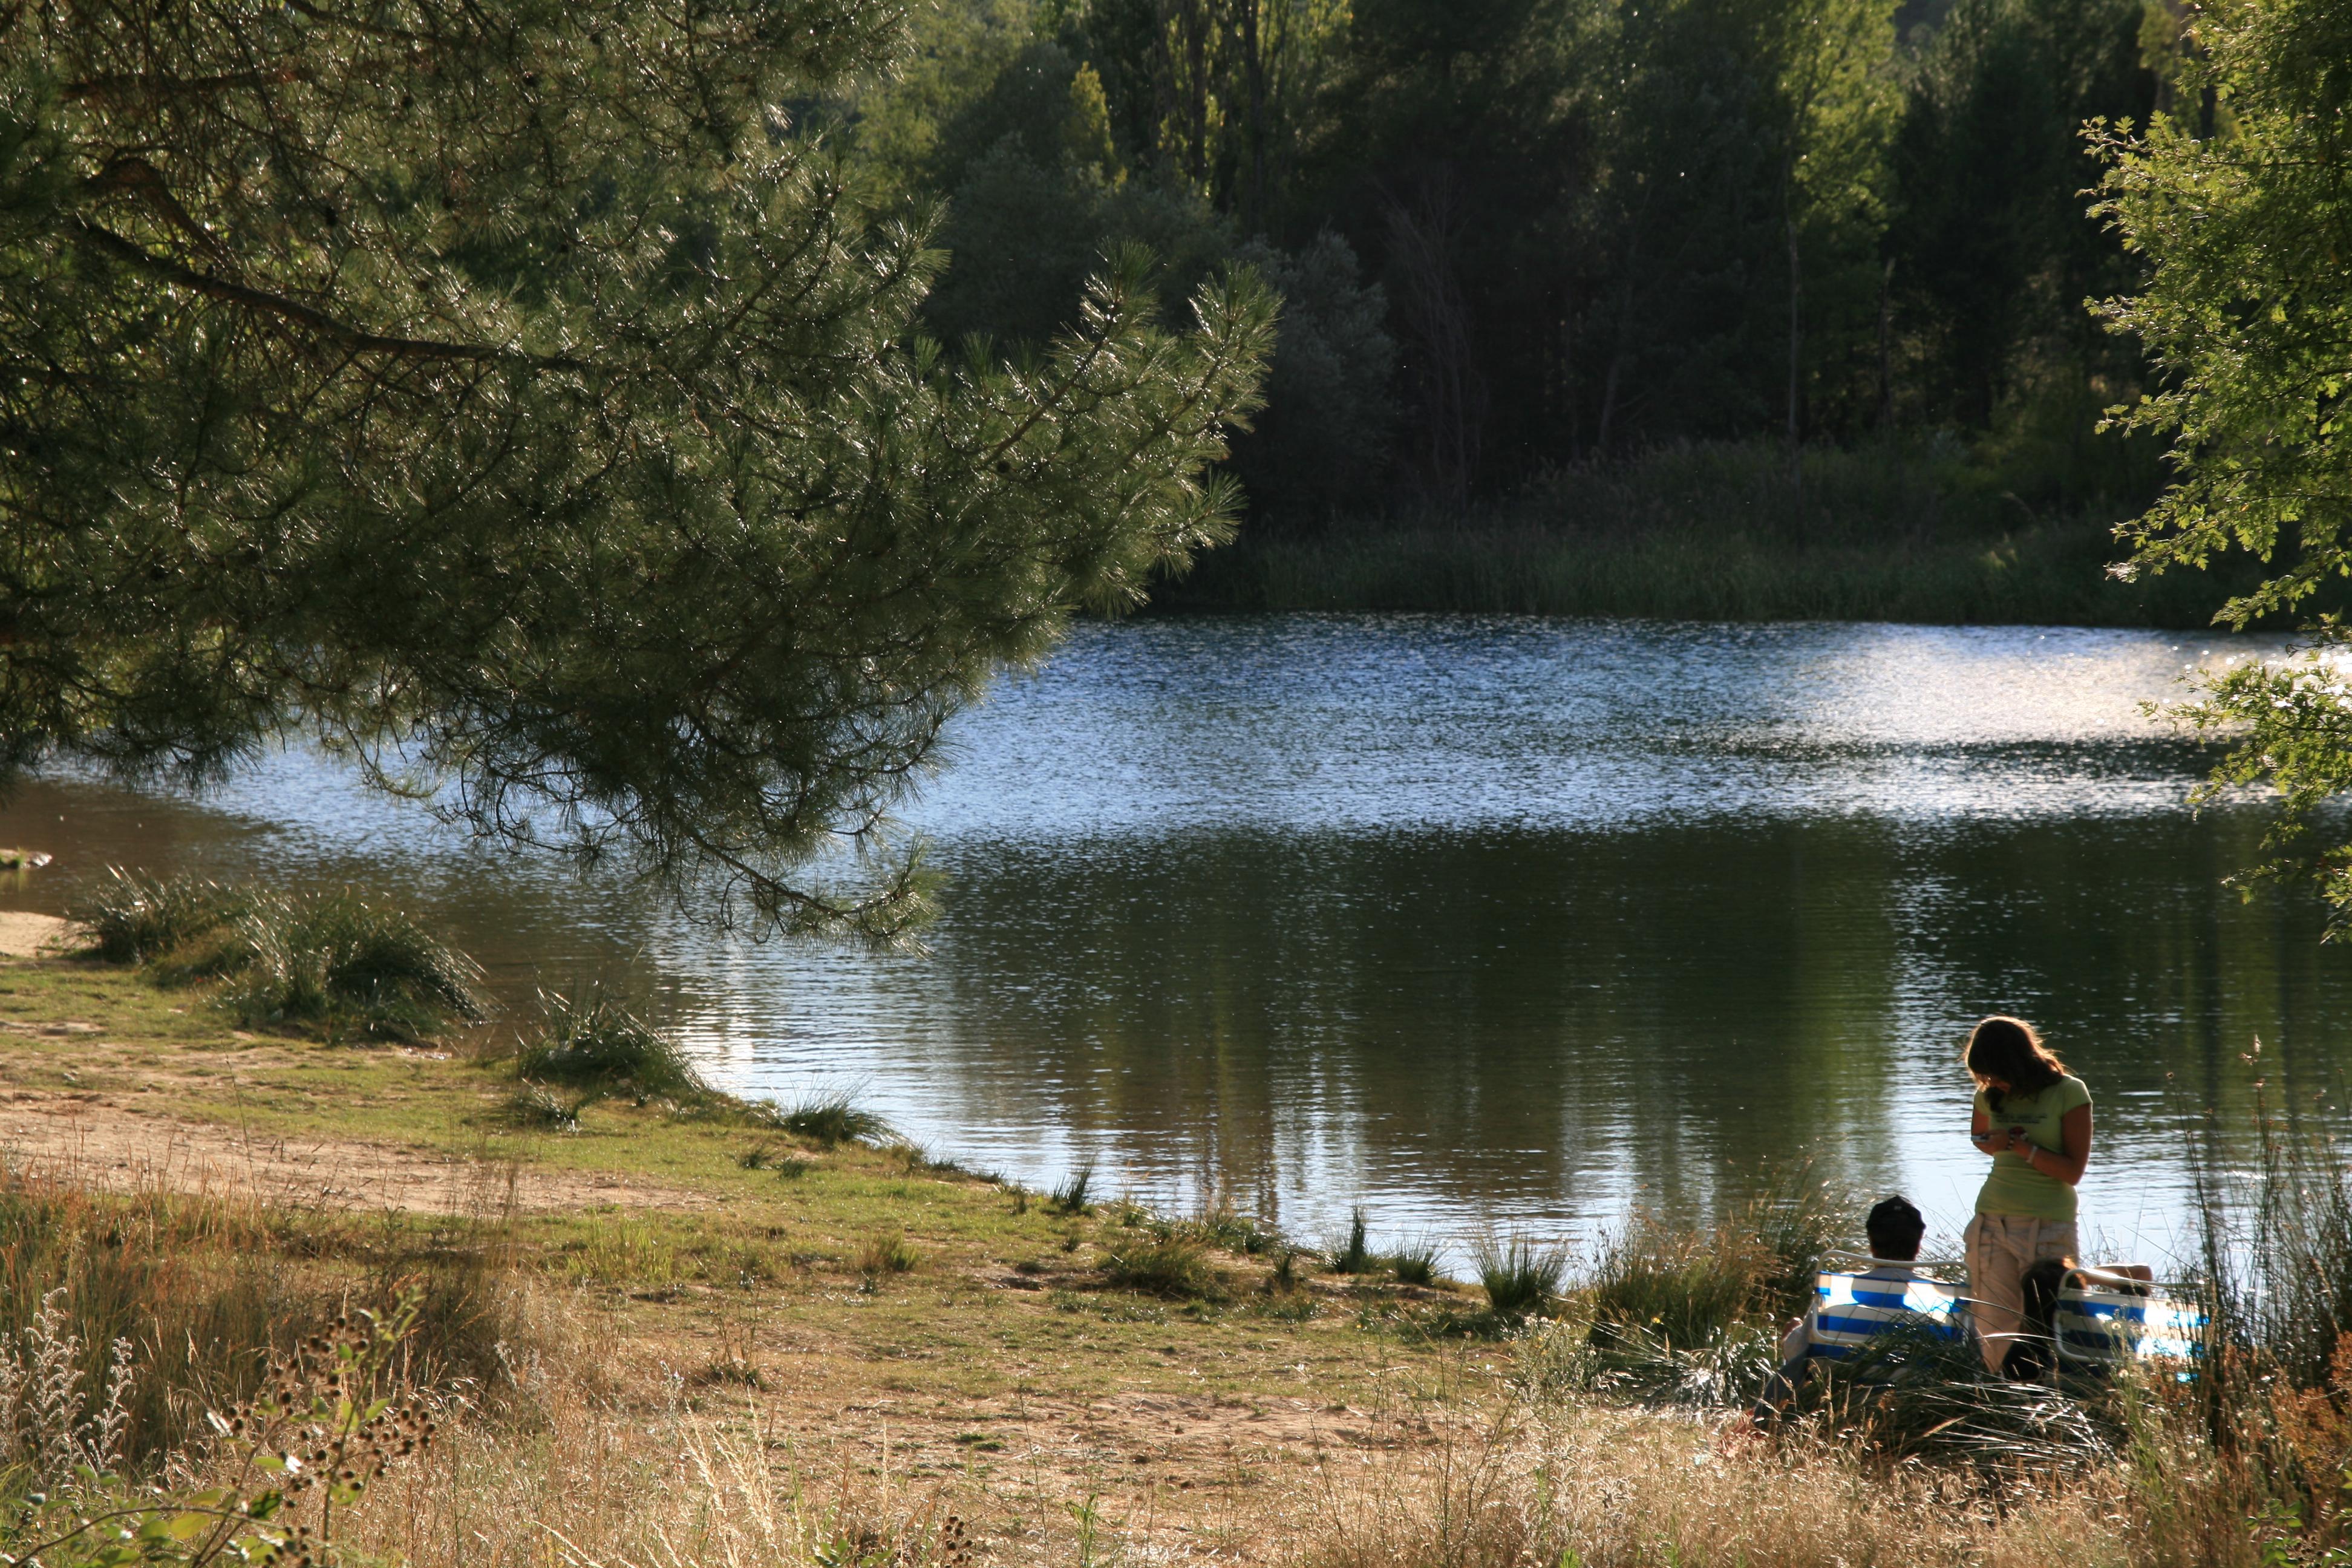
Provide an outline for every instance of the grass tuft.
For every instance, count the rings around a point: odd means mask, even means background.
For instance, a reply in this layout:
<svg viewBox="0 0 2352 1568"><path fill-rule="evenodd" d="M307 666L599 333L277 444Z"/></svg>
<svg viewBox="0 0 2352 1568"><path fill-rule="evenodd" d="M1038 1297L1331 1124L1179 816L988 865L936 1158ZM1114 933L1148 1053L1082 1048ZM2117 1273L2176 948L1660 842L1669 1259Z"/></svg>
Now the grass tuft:
<svg viewBox="0 0 2352 1568"><path fill-rule="evenodd" d="M539 996L541 1019L535 1033L521 1044L516 1063L517 1075L528 1082L564 1084L599 1093L633 1092L640 1097L702 1100L713 1093L681 1048L601 985L591 985L575 996L541 990Z"/></svg>
<svg viewBox="0 0 2352 1568"><path fill-rule="evenodd" d="M1083 1160L1054 1191L1049 1201L1049 1207L1053 1212L1066 1215L1081 1215L1090 1211L1089 1193L1097 1167L1096 1157L1089 1155Z"/></svg>
<svg viewBox="0 0 2352 1568"><path fill-rule="evenodd" d="M1438 1261L1439 1250L1435 1243L1425 1238L1417 1238L1402 1244L1385 1260L1399 1283L1424 1287L1434 1287L1439 1281Z"/></svg>
<svg viewBox="0 0 2352 1568"><path fill-rule="evenodd" d="M1514 1321L1546 1312L1559 1294L1569 1264L1564 1251L1557 1247L1547 1247L1525 1237L1483 1238L1475 1245L1472 1257L1491 1310L1498 1318Z"/></svg>
<svg viewBox="0 0 2352 1568"><path fill-rule="evenodd" d="M119 867L108 867L104 881L73 900L67 914L89 934L90 955L113 963L152 962L239 918L250 905L245 891L205 879L185 878L161 879Z"/></svg>
<svg viewBox="0 0 2352 1568"><path fill-rule="evenodd" d="M1757 1239L1729 1226L1711 1233L1671 1225L1648 1215L1634 1215L1603 1242L1586 1292L1597 1342L1618 1337L1642 1337L1671 1346L1695 1346L1711 1342L1743 1318L1759 1300L1759 1282L1772 1272L1776 1262Z"/></svg>
<svg viewBox="0 0 2352 1568"><path fill-rule="evenodd" d="M922 1256L904 1237L895 1234L884 1234L870 1238L862 1245L853 1260L856 1270L870 1279L911 1272L920 1265Z"/></svg>
<svg viewBox="0 0 2352 1568"><path fill-rule="evenodd" d="M566 1104L541 1085L525 1085L516 1090L504 1105L505 1120L518 1128L551 1131L576 1131L579 1125L579 1107Z"/></svg>
<svg viewBox="0 0 2352 1568"><path fill-rule="evenodd" d="M761 1123L830 1148L847 1143L882 1148L898 1136L890 1123L877 1113L857 1107L846 1094L829 1094L804 1100L787 1109L770 1108L758 1115Z"/></svg>
<svg viewBox="0 0 2352 1568"><path fill-rule="evenodd" d="M1370 1272L1376 1262L1369 1248L1367 1221L1364 1210L1359 1205L1351 1210L1349 1227L1345 1239L1331 1248L1328 1265L1333 1272L1347 1275L1359 1275Z"/></svg>
<svg viewBox="0 0 2352 1568"><path fill-rule="evenodd" d="M1223 1282L1201 1243L1181 1236L1141 1237L1106 1256L1103 1266L1107 1279L1117 1288L1172 1300L1212 1299L1223 1295Z"/></svg>

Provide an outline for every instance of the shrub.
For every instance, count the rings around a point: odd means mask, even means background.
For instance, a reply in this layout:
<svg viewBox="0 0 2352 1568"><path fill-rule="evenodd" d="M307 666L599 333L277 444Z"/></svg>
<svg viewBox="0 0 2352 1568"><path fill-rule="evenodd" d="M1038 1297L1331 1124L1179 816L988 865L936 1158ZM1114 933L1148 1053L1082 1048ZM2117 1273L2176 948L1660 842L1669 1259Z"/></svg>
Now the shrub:
<svg viewBox="0 0 2352 1568"><path fill-rule="evenodd" d="M789 1109L768 1108L757 1113L759 1122L831 1148L845 1142L878 1147L891 1142L898 1135L891 1124L877 1113L857 1107L846 1094L829 1094L803 1100Z"/></svg>
<svg viewBox="0 0 2352 1568"><path fill-rule="evenodd" d="M45 1483L8 1498L8 1522L0 1525L0 1559L65 1568L113 1568L137 1563L215 1568L251 1563L327 1563L346 1561L334 1534L374 1480L431 1442L437 1427L427 1398L398 1374L410 1313L403 1310L387 1323L369 1313L341 1313L328 1331L270 1360L264 1388L224 1415L206 1400L208 1486L195 1489L186 1455L167 1472L168 1485L142 1487L89 1461L101 1456L89 1448L66 1474L43 1475L63 1454L45 1454L7 1479ZM304 1449L308 1463L289 1459Z"/></svg>
<svg viewBox="0 0 2352 1568"><path fill-rule="evenodd" d="M1568 1266L1565 1252L1555 1247L1544 1247L1527 1237L1483 1238L1474 1247L1474 1261L1491 1309L1497 1317L1512 1321L1544 1312L1558 1295Z"/></svg>
<svg viewBox="0 0 2352 1568"><path fill-rule="evenodd" d="M602 1093L633 1091L640 1096L699 1100L710 1095L710 1089L681 1049L600 985L591 985L575 997L542 990L539 995L541 1022L534 1036L524 1042L517 1057L517 1075L529 1082L562 1083Z"/></svg>
<svg viewBox="0 0 2352 1568"><path fill-rule="evenodd" d="M158 879L118 867L109 867L103 881L74 900L68 915L89 933L91 955L115 963L152 962L240 917L251 901L244 891L208 880L187 878Z"/></svg>
<svg viewBox="0 0 2352 1568"><path fill-rule="evenodd" d="M420 1256L398 1234L360 1228L341 1217L152 1191L105 1194L47 1177L0 1174L0 1343L16 1343L48 1313L62 1313L46 1335L51 1343L72 1342L81 1404L95 1412L107 1401L115 1343L128 1341L134 1372L123 1398L120 1453L142 1466L185 1444L205 1405L233 1405L260 1389L272 1359L331 1327L348 1297L412 1302L403 1363L418 1382L497 1381L501 1373L500 1342L522 1340L499 1258L498 1233L463 1221L446 1221L440 1245Z"/></svg>
<svg viewBox="0 0 2352 1568"><path fill-rule="evenodd" d="M1104 1269L1110 1283L1118 1288L1169 1299L1209 1299L1222 1294L1223 1281L1201 1244L1187 1237L1142 1237L1105 1258Z"/></svg>

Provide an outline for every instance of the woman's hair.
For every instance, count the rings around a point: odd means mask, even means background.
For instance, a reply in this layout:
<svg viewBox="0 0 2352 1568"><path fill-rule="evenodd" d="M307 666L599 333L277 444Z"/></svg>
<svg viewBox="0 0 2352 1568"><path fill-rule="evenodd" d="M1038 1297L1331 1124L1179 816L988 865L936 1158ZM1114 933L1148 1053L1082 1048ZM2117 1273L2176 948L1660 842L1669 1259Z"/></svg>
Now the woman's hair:
<svg viewBox="0 0 2352 1568"><path fill-rule="evenodd" d="M1998 1110L2003 1091L1992 1087L1996 1081L2020 1096L2032 1096L2057 1083L2066 1074L2065 1065L2046 1047L2032 1026L2022 1020L2006 1016L1993 1016L1981 1020L1971 1032L1964 1055L1965 1067L1987 1092L1990 1103Z"/></svg>

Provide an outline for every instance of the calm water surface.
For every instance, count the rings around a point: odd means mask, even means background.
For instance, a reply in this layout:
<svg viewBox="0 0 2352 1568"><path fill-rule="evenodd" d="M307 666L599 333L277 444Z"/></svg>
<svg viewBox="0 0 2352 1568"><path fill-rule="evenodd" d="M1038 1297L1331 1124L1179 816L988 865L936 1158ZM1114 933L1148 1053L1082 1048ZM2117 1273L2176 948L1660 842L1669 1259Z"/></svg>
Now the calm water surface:
<svg viewBox="0 0 2352 1568"><path fill-rule="evenodd" d="M847 1086L934 1151L1042 1184L1096 1156L1109 1184L1178 1204L1214 1192L1316 1237L1361 1202L1379 1234L1458 1241L1486 1227L1588 1231L1637 1201L1699 1213L1751 1184L1759 1163L1809 1151L1857 1187L1909 1190L1950 1245L1979 1176L1955 1054L1968 1021L1996 1008L2032 1016L2095 1089L2102 1143L2084 1188L2084 1224L2116 1255L2168 1250L2184 1197L2183 1135L2209 1106L2243 1121L2260 1061L2273 1097L2309 1115L2352 1060L2352 952L2319 947L2313 911L2289 897L2242 901L2219 880L2250 856L2261 824L2248 809L2186 810L2198 758L2142 712L2191 666L2266 651L2268 645L2123 632L1846 626L1719 626L1494 619L1282 617L1086 627L1042 673L1007 685L953 728L954 760L913 814L952 879L926 958L716 939L627 886L481 849L304 752L278 756L201 805L68 780L28 787L0 811L0 839L56 851L58 865L0 890L6 903L52 909L102 864L386 887L441 919L510 995L617 970L645 986L721 1082L779 1098Z"/></svg>

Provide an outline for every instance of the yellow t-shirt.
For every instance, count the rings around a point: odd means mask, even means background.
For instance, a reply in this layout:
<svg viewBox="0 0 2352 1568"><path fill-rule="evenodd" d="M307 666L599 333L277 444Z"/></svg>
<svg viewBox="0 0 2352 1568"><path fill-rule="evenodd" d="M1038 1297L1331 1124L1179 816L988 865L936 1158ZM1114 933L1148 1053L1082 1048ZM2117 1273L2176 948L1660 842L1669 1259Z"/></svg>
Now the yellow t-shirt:
<svg viewBox="0 0 2352 1568"><path fill-rule="evenodd" d="M2024 1155L2005 1151L1998 1154L1978 1197L1975 1212L2057 1221L2073 1221L2076 1215L2076 1194L2074 1186L2031 1168ZM2022 1126L2029 1141L2042 1148L2055 1151L2063 1148L2062 1120L2070 1110L2092 1104L2086 1085L2070 1074L2034 1095L2007 1094L1997 1110L1990 1107L1987 1091L1979 1088L1974 1099L1975 1109L1985 1113L1993 1131Z"/></svg>

